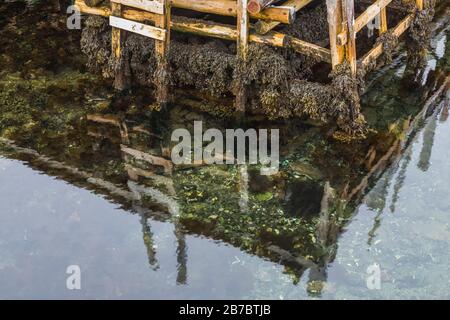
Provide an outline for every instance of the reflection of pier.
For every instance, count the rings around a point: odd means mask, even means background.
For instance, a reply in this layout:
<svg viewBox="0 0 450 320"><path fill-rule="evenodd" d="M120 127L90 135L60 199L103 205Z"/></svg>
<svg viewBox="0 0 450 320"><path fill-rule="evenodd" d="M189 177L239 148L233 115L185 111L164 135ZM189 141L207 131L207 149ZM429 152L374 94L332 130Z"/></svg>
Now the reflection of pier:
<svg viewBox="0 0 450 320"><path fill-rule="evenodd" d="M172 162L162 156L166 151L162 149L152 151L159 154L155 155L132 148L129 134L137 133L146 135L149 138L160 140L159 135L153 135L147 130L142 127L133 127L130 131L125 121L120 121L117 117L106 115L88 115L88 121L100 124L111 125L119 129L122 157L125 163L124 167L128 176L127 188L132 192L135 200L132 208L140 215L143 235L143 240L146 247L150 266L155 270L159 269L159 265L156 257L157 253L153 235L146 210L144 209L147 199L160 205L170 214L174 227L174 234L177 240L177 267L178 271L177 284L186 284L187 278L187 249L185 237L181 224L178 221L180 210L177 203L174 198L175 192L173 181L168 175L172 174L173 168ZM114 143L114 133L101 135L95 133L91 127L90 135L97 138L102 138L110 139ZM162 187L164 192L154 187L146 185L146 181L150 181L155 184ZM163 168L164 175L158 173L158 168ZM142 163L146 169L138 167L139 163ZM149 169L150 166L154 170Z"/></svg>

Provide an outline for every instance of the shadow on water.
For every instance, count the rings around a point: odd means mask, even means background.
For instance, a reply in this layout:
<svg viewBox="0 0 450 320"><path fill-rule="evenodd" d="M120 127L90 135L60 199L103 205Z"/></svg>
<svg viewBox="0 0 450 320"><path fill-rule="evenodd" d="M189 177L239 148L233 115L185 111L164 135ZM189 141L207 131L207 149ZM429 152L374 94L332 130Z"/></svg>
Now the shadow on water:
<svg viewBox="0 0 450 320"><path fill-rule="evenodd" d="M202 120L205 128L229 129L231 123L191 110L180 101L164 114L147 109L148 98L138 92L117 96L97 77L83 71L75 50L77 38L70 39L52 68L32 62L19 61L28 41L36 41L40 33L57 32L64 20L52 15L54 30L41 29L28 40L16 41L18 60L13 60L8 52L2 51L0 63L6 66L1 73L0 162L1 231L0 236L0 297L33 297L44 292L45 297L231 298L370 297L394 297L398 289L391 280L399 278L404 289L414 287L414 281L402 275L385 274L394 264L382 270L383 283L388 283L389 291L368 291L365 280L367 266L381 260L360 251L378 246L385 212L397 213L408 178L411 160L421 172L434 171L432 156L441 127L448 129L448 72L449 62L448 24L445 11L435 24L435 33L426 67L416 73L405 67L405 57L401 53L391 66L374 75L363 101L365 116L373 129L367 140L345 143L332 140L326 129L314 123L294 122L271 123L249 120L244 126L251 128L279 128L281 139L281 165L279 173L269 176L260 175L260 165L174 165L169 157L175 143L170 141L171 131L184 127L192 132L194 121ZM65 290L65 268L78 263L85 272L84 289L77 293ZM1 21L4 47L11 43L18 31L14 22ZM449 243L447 218L441 228L430 222L426 224L438 241ZM35 53L50 53L56 50L55 43L40 43ZM397 247L409 238L401 228ZM373 221L368 221L361 211L374 212ZM427 296L418 289L409 296ZM416 261L404 261L406 271ZM26 16L26 8L14 8ZM448 283L437 294L441 297ZM418 235L423 229L412 227ZM440 187L430 181L430 188ZM449 257L434 257L445 261Z"/></svg>

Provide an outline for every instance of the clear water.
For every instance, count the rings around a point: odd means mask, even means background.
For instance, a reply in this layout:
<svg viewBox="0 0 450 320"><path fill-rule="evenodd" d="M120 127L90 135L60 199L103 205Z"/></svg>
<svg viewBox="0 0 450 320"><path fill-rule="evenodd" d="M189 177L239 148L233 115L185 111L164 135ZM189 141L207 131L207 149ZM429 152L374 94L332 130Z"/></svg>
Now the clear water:
<svg viewBox="0 0 450 320"><path fill-rule="evenodd" d="M183 224L160 210L154 203L146 206L121 199L130 194L131 187L115 169L123 159L112 152L96 163L95 152L88 153L90 162L84 163L68 142L86 143L86 135L74 130L69 140L60 140L46 133L25 144L44 150L43 141L52 140L54 149L49 151L51 158L100 178L109 177L118 190L106 192L87 185L81 173L61 174L59 169L38 162L37 155L2 147L0 155L0 298L59 298L68 299L91 298L123 299L127 298L148 299L244 299L248 298L293 299L450 298L450 161L449 95L433 102L428 117L418 123L408 137L403 139L404 147L390 166L371 182L364 195L343 221L327 253L318 254L307 247L298 250L315 263L315 267L294 270L276 256L260 251L268 245L261 239L256 240L259 246L249 248L231 238L209 235L204 225ZM399 81L405 72L404 57L399 57L394 64L376 76L365 100L368 116L382 112L388 118L408 117L408 109L419 110L424 106L417 101L417 90L404 90ZM289 189L295 201L280 205L266 200L267 192L250 190L250 204L270 203L287 214L295 215L297 205L307 210L307 199L321 200L317 190L296 182ZM436 33L423 77L425 83L427 78L438 71L448 75L449 33L445 22ZM81 290L67 290L67 267L77 264L81 270ZM286 224L295 222L304 225L304 229L314 228L310 218L295 216L286 220ZM184 201L185 193L174 196L184 211L194 210L194 202ZM370 287L371 267L380 271L380 287ZM194 170L193 177L201 177L200 182L208 186L214 183L209 176ZM251 189L258 189L261 183L252 179ZM302 167L310 176L322 174ZM224 195L240 198L242 191ZM258 193L257 200L252 201L252 192ZM290 185L290 179L276 183ZM302 198L297 192L309 192ZM253 235L241 235L242 239Z"/></svg>

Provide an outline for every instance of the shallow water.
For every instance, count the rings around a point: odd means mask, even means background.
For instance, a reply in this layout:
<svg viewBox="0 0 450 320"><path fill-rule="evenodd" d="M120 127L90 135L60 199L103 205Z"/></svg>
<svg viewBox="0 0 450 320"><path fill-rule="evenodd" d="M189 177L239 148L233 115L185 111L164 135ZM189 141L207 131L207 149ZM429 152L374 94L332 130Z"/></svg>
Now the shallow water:
<svg viewBox="0 0 450 320"><path fill-rule="evenodd" d="M401 54L392 65L376 74L364 99L364 114L378 132L367 142L375 146L377 162L393 143L398 143L389 166L376 171L365 188L348 202L336 201L328 217L321 205L328 181L341 198L357 187L373 166L365 157L371 149L363 143L345 146L325 140L320 128L287 123L283 128L281 174L269 179L261 177L253 167L207 167L178 169L171 175L164 175L125 155L121 144L160 156L164 132L151 132L156 119L151 115L131 112L120 118L97 117L100 109L111 96L99 89L94 96L87 88L92 80L88 74L64 73L50 81L32 80L33 88L44 88L48 99L58 106L62 97L71 97L81 90L88 92L90 102L80 108L79 101L30 115L24 109L16 119L5 113L0 118L0 126L7 126L2 135L12 140L0 139L0 298L149 298L218 299L267 298L271 299L328 298L344 299L353 298L449 298L450 191L449 95L437 99L428 106L426 116L417 116L425 102L439 87L438 77L448 76L450 43L445 11L442 19L437 20L428 63L421 75L422 87L412 90L405 69L405 57ZM167 119L159 120L163 127L173 128L202 118L209 126L225 126L215 120L177 106ZM81 271L81 290L67 290L67 267L78 265ZM374 289L370 284L373 269L380 271L380 287ZM2 80L13 93L16 75L7 75ZM62 92L56 93L52 87L68 77ZM400 128L411 118L416 119L406 131ZM11 121L23 121L20 126Z"/></svg>

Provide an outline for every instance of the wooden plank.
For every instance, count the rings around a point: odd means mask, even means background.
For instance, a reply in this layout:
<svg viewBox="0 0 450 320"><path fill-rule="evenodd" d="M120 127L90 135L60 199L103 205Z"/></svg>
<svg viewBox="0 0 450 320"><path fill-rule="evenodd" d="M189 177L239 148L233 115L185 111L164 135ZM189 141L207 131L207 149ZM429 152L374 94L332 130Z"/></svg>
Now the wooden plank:
<svg viewBox="0 0 450 320"><path fill-rule="evenodd" d="M317 58L321 61L329 63L332 63L331 58L331 52L330 50L311 43L306 42L302 40L294 38L290 38L289 41L289 47L293 49L297 52L311 57L315 57Z"/></svg>
<svg viewBox="0 0 450 320"><path fill-rule="evenodd" d="M160 2L156 0L111 0L111 3L115 3L131 7L140 9L151 12L157 14L164 14L164 5Z"/></svg>
<svg viewBox="0 0 450 320"><path fill-rule="evenodd" d="M142 35L156 40L163 41L166 39L166 30L147 25L137 22L120 18L114 16L110 16L110 24L112 27Z"/></svg>

